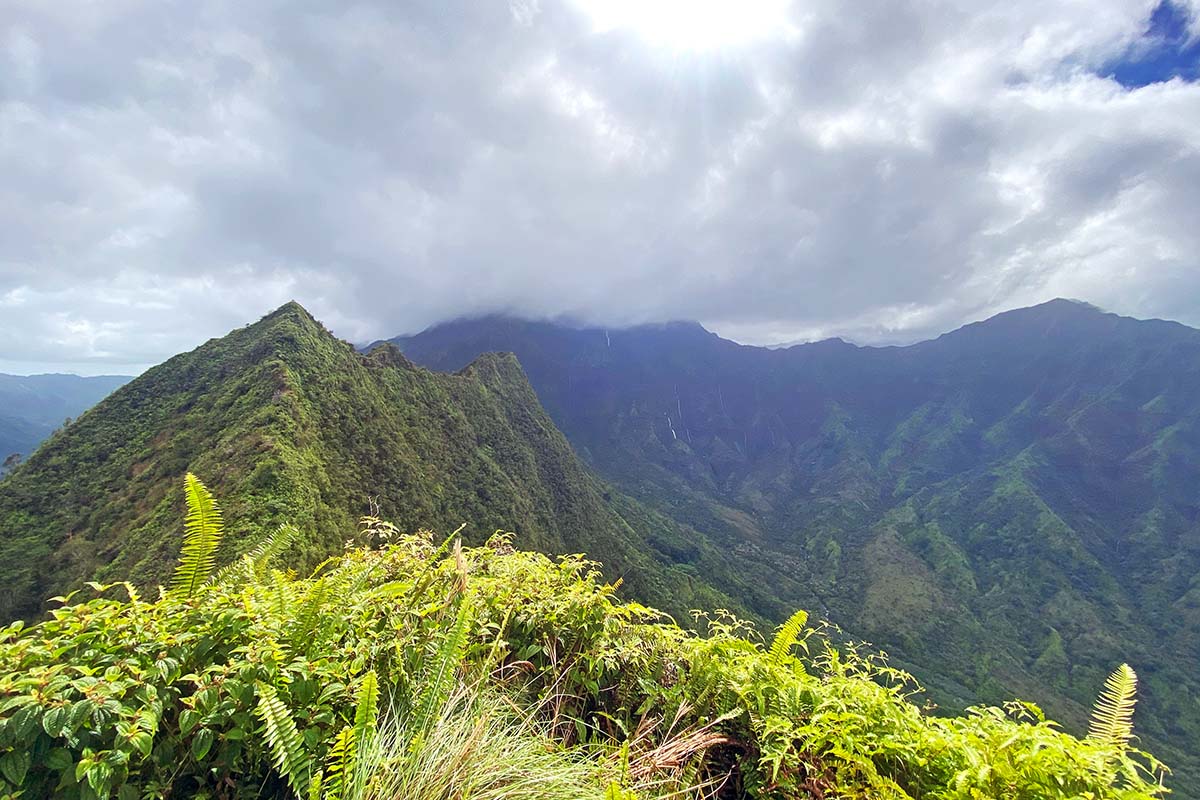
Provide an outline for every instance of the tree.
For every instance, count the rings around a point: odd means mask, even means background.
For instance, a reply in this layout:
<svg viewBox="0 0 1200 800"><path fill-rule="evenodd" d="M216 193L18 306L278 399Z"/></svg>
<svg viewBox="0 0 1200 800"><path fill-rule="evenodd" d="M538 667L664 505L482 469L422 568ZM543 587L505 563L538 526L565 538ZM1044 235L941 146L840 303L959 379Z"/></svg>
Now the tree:
<svg viewBox="0 0 1200 800"><path fill-rule="evenodd" d="M5 472L13 470L21 463L22 457L20 453L12 453L3 460L2 467Z"/></svg>

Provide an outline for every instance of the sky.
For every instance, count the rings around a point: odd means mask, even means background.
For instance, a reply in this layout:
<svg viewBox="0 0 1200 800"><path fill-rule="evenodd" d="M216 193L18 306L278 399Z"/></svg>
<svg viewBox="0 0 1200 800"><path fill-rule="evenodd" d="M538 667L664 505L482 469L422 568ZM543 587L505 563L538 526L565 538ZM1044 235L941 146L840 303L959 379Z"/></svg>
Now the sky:
<svg viewBox="0 0 1200 800"><path fill-rule="evenodd" d="M0 1L0 372L134 373L297 299L340 336L358 343L417 330L450 318L496 312L609 325L692 318L739 342L776 343L840 336L859 343L908 343L1005 310L1063 295L1121 313L1200 324L1200 0L995 0L859 0L418 0L389 2L94 0Z"/></svg>

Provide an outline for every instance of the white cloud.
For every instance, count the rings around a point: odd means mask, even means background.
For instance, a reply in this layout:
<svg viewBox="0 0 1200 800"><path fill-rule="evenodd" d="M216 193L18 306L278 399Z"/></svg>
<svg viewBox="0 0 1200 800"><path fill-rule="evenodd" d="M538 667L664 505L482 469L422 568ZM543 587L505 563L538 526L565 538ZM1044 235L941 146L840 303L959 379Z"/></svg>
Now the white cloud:
<svg viewBox="0 0 1200 800"><path fill-rule="evenodd" d="M726 333L757 341L843 335L868 342L915 339L1008 307L1066 294L1126 313L1200 322L1200 86L1178 80L1130 91L1094 73L1137 42L1153 3L930 2L797 3L776 36L757 31L753 41L691 49L659 44L627 20L603 30L572 0L491 4L64 2L11 9L0 43L0 362L44 368L58 363L139 364L157 361L297 298L345 337L369 340L470 313L569 314L605 324L694 317Z"/></svg>

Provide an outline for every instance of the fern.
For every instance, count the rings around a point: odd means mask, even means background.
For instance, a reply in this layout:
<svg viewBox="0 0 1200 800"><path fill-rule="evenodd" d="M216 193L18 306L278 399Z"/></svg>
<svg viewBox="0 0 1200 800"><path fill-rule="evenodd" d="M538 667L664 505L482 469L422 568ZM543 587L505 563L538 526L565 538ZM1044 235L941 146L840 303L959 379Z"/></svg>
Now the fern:
<svg viewBox="0 0 1200 800"><path fill-rule="evenodd" d="M294 543L299 536L299 529L289 523L280 526L273 532L265 536L250 550L239 559L217 571L208 583L219 585L232 583L236 580L243 580L253 577L261 577L267 567L281 554Z"/></svg>
<svg viewBox="0 0 1200 800"><path fill-rule="evenodd" d="M1137 679L1136 672L1127 664L1121 664L1107 679L1093 710L1088 738L1123 755L1132 736L1132 719L1136 701Z"/></svg>
<svg viewBox="0 0 1200 800"><path fill-rule="evenodd" d="M184 485L187 508L184 537L179 563L175 571L170 592L175 597L185 599L193 597L200 587L205 584L213 570L216 550L223 535L221 512L211 493L195 475L189 472L185 477Z"/></svg>
<svg viewBox="0 0 1200 800"><path fill-rule="evenodd" d="M321 774L319 773L312 777L310 782L308 796L310 800L335 800L326 793Z"/></svg>
<svg viewBox="0 0 1200 800"><path fill-rule="evenodd" d="M318 774L314 780L324 782L322 800L341 800L348 796L354 796L354 789L359 788L362 771L360 765L364 752L371 747L377 729L379 688L377 676L373 669L364 674L357 696L354 724L338 732L330 749L326 774Z"/></svg>
<svg viewBox="0 0 1200 800"><path fill-rule="evenodd" d="M431 727L453 692L455 674L465 655L468 643L468 635L472 621L471 606L464 595L459 594L456 599L457 605L456 616L452 627L445 635L427 663L421 682L421 696L416 699L413 727L418 737Z"/></svg>
<svg viewBox="0 0 1200 800"><path fill-rule="evenodd" d="M344 581L335 581L328 576L322 576L311 583L299 601L299 605L295 610L292 623L288 626L291 643L294 647L310 650L314 646L319 647L329 632L325 628L324 612L327 605L331 600L336 600Z"/></svg>
<svg viewBox="0 0 1200 800"><path fill-rule="evenodd" d="M378 716L378 703L379 689L377 676L374 670L370 670L364 675L362 684L359 690L356 707L354 727L354 737L356 741L361 742L375 730Z"/></svg>
<svg viewBox="0 0 1200 800"><path fill-rule="evenodd" d="M263 723L266 738L278 770L285 778L297 796L303 796L309 787L311 779L311 767L309 757L304 748L303 740L290 712L278 697L274 688L259 681L256 686L259 697L256 712Z"/></svg>
<svg viewBox="0 0 1200 800"><path fill-rule="evenodd" d="M246 554L254 568L256 573L262 570L294 543L299 538L300 530L292 524L283 524Z"/></svg>
<svg viewBox="0 0 1200 800"><path fill-rule="evenodd" d="M365 750L371 746L375 735L377 725L379 688L377 676L374 670L370 670L364 676L358 693L354 723L346 750L347 761L344 766L343 779L349 787L351 781L358 782L360 775L359 763Z"/></svg>
<svg viewBox="0 0 1200 800"><path fill-rule="evenodd" d="M326 773L318 775L318 782L323 782L322 800L341 800L348 794L347 790L352 784L354 759L351 752L353 748L353 728L344 728L336 734L328 756L328 767Z"/></svg>
<svg viewBox="0 0 1200 800"><path fill-rule="evenodd" d="M305 652L317 652L332 638L338 635L340 627L330 621L339 618L338 613L330 614L330 606L335 607L347 597L357 596L370 578L370 571L343 571L316 576L325 566L337 563L337 558L331 558L319 565L308 582L308 587L299 597L291 596L294 608L291 614L291 621L287 626L289 642L296 649Z"/></svg>
<svg viewBox="0 0 1200 800"><path fill-rule="evenodd" d="M809 617L805 610L797 610L777 631L769 651L768 659L771 664L777 666L783 666L794 645L801 641L800 637Z"/></svg>

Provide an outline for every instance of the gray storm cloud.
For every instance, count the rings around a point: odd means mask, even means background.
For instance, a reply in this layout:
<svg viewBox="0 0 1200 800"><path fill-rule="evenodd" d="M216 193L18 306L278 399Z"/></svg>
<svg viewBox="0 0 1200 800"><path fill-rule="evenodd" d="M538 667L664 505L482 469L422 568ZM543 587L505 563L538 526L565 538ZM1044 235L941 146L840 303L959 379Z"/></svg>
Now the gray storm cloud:
<svg viewBox="0 0 1200 800"><path fill-rule="evenodd" d="M1103 66L1139 44L1154 5L1121 0L1058 4L1022 0L988 3L796 2L779 34L699 52L664 46L629 24L598 30L584 7L570 2L264 3L72 2L4 4L0 42L0 367L19 372L65 365L94 372L151 364L296 298L345 338L365 340L412 331L443 319L494 311L610 324L690 317L745 341L781 341L839 335L865 342L914 340L1000 310L1057 296L1078 297L1122 313L1200 321L1200 85L1178 79L1130 90L1103 76Z"/></svg>

